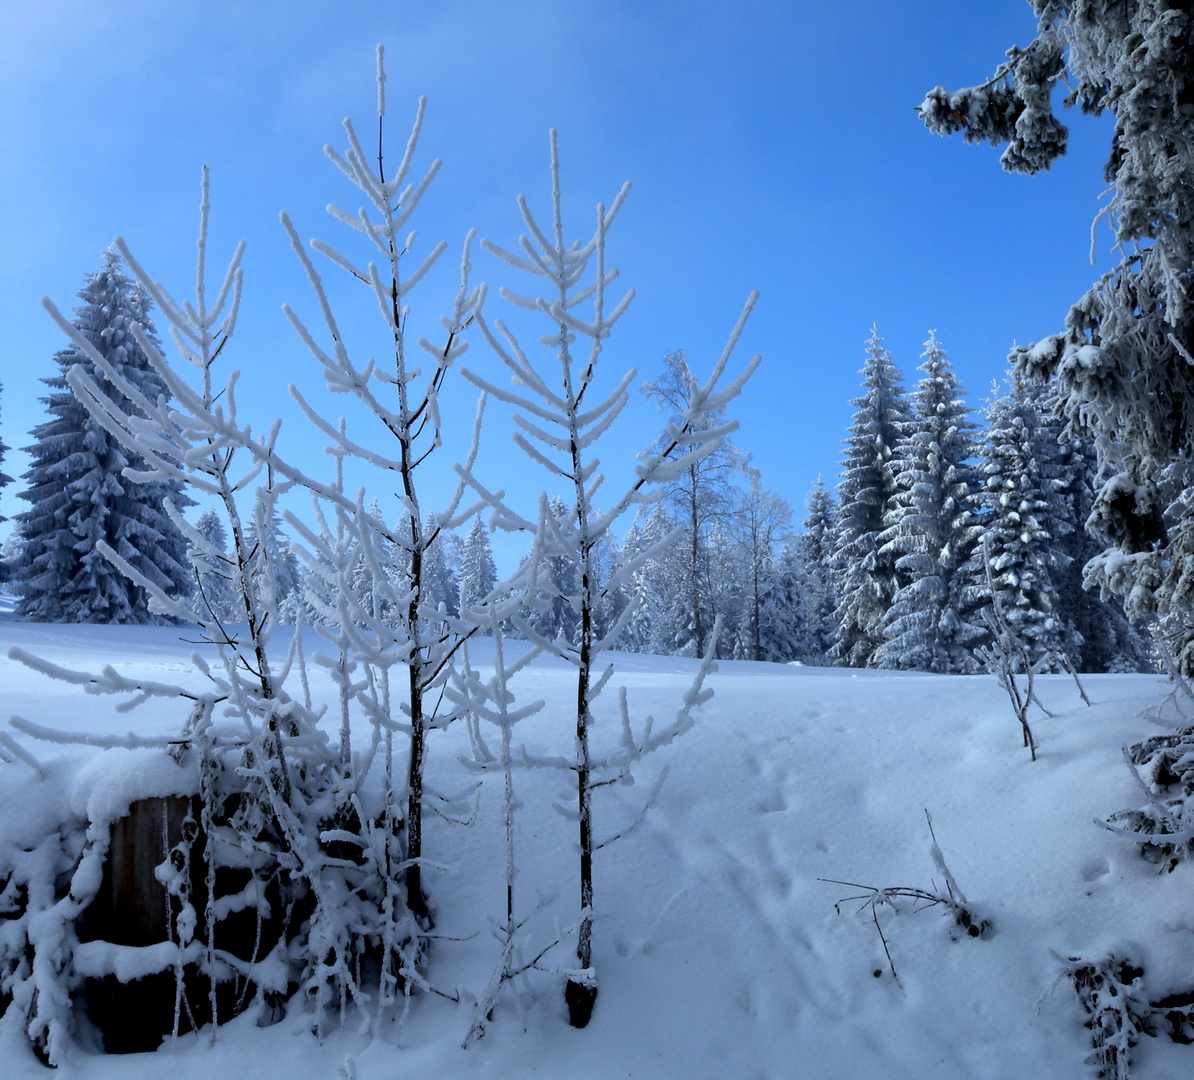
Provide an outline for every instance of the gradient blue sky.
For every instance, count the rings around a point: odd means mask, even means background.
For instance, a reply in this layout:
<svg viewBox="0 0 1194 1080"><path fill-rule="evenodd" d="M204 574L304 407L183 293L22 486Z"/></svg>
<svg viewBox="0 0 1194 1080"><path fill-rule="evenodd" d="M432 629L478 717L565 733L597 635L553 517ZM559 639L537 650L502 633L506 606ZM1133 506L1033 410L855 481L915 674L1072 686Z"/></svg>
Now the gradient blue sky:
<svg viewBox="0 0 1194 1080"><path fill-rule="evenodd" d="M317 372L279 311L284 300L313 317L311 293L276 220L285 208L303 235L344 240L323 209L329 201L358 205L321 147L343 145L341 119L352 114L362 132L374 128L374 44L387 45L389 143L396 161L419 94L430 98L417 168L440 156L445 164L416 219L421 251L445 238L451 253L411 299L416 325L428 331L451 300L460 243L469 227L507 247L518 242L517 194L547 212L547 130L559 128L569 231L587 235L595 208L629 178L635 186L609 241L609 260L638 295L604 354L611 378L631 365L650 378L667 350L684 348L695 369L708 370L752 288L762 295L741 345L740 363L760 352L764 362L733 413L764 481L798 509L818 472L833 484L870 326L874 322L912 385L928 328L934 327L977 405L1003 371L1008 347L1059 330L1067 308L1096 276L1087 256L1110 131L1109 124L1073 114L1070 153L1041 178L1005 175L993 149L930 136L912 111L929 88L984 81L1009 45L1029 42L1035 21L1025 0L891 0L685 3L615 0L380 2L129 0L9 0L0 10L0 366L0 431L11 450L3 471L20 476L30 428L44 419L37 379L55 372L51 356L65 343L37 302L46 294L65 309L114 236L121 233L153 275L184 296L192 284L199 167L212 167L214 265L246 239L244 314L228 361L244 370L241 411L263 428L280 411L287 445L314 470L324 470L314 438L284 398L287 381L318 394ZM651 406L638 402L602 455L612 485L661 423ZM508 432L499 415L488 432L486 476L516 492L540 482L508 449ZM520 286L492 257L476 254L475 278ZM0 493L0 514L22 510L18 481ZM494 362L477 339L465 362L493 374ZM360 306L362 352L377 340L366 304ZM450 404L471 418L471 395L461 389ZM1110 233L1098 236L1102 269L1109 265ZM490 315L504 306L492 290Z"/></svg>

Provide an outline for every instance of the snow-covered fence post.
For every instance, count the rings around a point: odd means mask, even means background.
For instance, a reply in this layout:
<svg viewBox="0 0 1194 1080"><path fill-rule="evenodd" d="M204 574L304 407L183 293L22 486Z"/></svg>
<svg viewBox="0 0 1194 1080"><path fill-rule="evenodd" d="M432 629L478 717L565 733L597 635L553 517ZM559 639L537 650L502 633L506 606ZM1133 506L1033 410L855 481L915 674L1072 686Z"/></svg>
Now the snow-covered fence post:
<svg viewBox="0 0 1194 1080"><path fill-rule="evenodd" d="M592 795L600 786L629 778L632 763L668 742L692 724L691 710L709 696L701 686L709 668L703 667L674 722L656 733L649 718L641 737L632 732L624 693L621 704L624 731L618 749L602 756L592 746L593 706L613 675L612 667L600 667L600 654L611 647L634 614L633 603L601 634L594 619L601 603L676 536L671 534L630 560L605 582L598 581L594 552L623 514L661 497L657 485L674 480L681 469L714 452L737 423L720 420L720 411L738 394L757 365L757 356L722 389L717 389L756 297L753 293L708 381L695 389L684 413L670 424L661 446L642 455L635 480L610 500L608 511L597 508L596 495L603 482L597 459L585 456L618 418L635 375L633 368L595 402L597 366L605 341L634 295L630 291L607 313L605 291L617 275L605 266L606 235L630 188L625 184L609 208L598 206L595 232L587 242L565 245L556 134L551 132L552 220L550 235L539 226L522 196L518 201L528 233L519 240L523 255L515 255L485 240L482 246L508 264L543 281L547 296L524 296L503 288L502 297L548 318L554 330L541 341L552 350L551 374L545 374L531 362L511 331L499 320L491 328L479 312L476 319L487 341L513 377L514 391L466 369L465 376L487 394L514 407L515 441L531 460L569 492L570 504L563 515L548 512L542 495L537 523L514 511L501 493L486 487L471 468L460 468L460 474L491 508L494 522L502 529L547 532L536 548L542 558L559 556L574 566L577 594L564 597L578 617L577 640L545 640L523 618L513 617L514 627L534 644L576 666L573 758L569 768L577 790L580 914L577 929L577 966L569 974L565 994L573 1026L587 1025L598 990L592 959L593 856L607 841L594 839ZM591 322L577 316L577 305L592 300ZM579 338L587 341L587 355L574 356L572 347ZM595 272L589 284L581 284L591 267Z"/></svg>
<svg viewBox="0 0 1194 1080"><path fill-rule="evenodd" d="M79 931L80 941L99 940L122 946L145 947L174 940L177 927L169 890L155 875L155 868L168 859L172 848L182 839L183 827L191 809L191 799L179 796L145 798L131 803L127 814L112 823L101 887L88 908ZM104 1048L109 1053L152 1051L159 1046L163 1029L177 1031L175 1002L184 982L177 970L165 970L122 984L113 974L90 982L86 989L88 1016L104 1033ZM129 1015L137 1015L137 1023L129 1024Z"/></svg>

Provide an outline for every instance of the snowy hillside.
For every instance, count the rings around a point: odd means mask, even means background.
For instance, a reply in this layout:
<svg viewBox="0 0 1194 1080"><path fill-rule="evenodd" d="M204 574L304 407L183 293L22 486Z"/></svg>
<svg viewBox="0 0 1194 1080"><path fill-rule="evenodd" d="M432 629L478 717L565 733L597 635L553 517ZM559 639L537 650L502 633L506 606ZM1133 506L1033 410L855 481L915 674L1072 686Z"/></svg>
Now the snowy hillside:
<svg viewBox="0 0 1194 1080"><path fill-rule="evenodd" d="M1039 679L1039 695L1056 716L1034 720L1040 759L1031 763L1005 695L988 676L934 676L723 662L692 730L659 756L671 769L657 805L637 832L597 855L594 948L602 989L589 1027L569 1028L557 980L537 974L520 1004L507 991L483 1040L463 1051L470 1010L436 997L417 997L403 1027L371 1038L356 1034L359 1016L318 1042L299 1002L270 1028L248 1013L217 1030L183 1036L154 1054L104 1057L80 1039L58 1074L66 1078L358 1077L718 1078L1012 1078L1093 1076L1083 1015L1060 958L1127 955L1146 969L1150 997L1188 989L1194 962L1193 869L1185 863L1168 875L1138 857L1134 846L1093 823L1143 799L1121 756L1121 746L1165 730L1140 715L1165 692L1152 676L1087 676L1088 709L1066 676ZM131 714L6 658L14 645L63 666L96 670L110 662L123 673L170 682L197 680L176 629L32 625L0 623L0 676L5 712L50 727L103 734L171 735L184 722L184 707L153 702ZM14 743L40 763L0 762L0 858L26 842L48 816L194 787L192 778L160 749L106 750L46 743L12 732ZM498 956L485 920L504 911L498 783L484 787L475 826L429 823L428 850L451 855L455 871L434 873L428 884L439 914L430 975L438 987L480 993ZM529 911L537 890L561 896L528 931L539 942L573 918L573 828L550 808L568 793L551 773L520 773L517 904ZM945 888L932 857L926 808L949 869L991 931L984 939L961 935L940 909L878 911L896 981L869 909L834 902L862 891L821 878L885 887ZM556 752L567 741L569 669L544 659L522 674L519 701L543 697L548 706L516 732L533 751ZM693 661L635 655L616 658L635 715L671 716L695 669ZM1133 1053L1133 1076L1182 1077L1194 1073L1194 1053L1163 1038L1145 1038ZM433 739L428 778L442 792L472 781L456 759L468 746L463 728ZM0 1075L12 1080L45 1075L10 1013L0 1024ZM648 769L637 786L603 792L594 828L603 835L631 821L655 774Z"/></svg>

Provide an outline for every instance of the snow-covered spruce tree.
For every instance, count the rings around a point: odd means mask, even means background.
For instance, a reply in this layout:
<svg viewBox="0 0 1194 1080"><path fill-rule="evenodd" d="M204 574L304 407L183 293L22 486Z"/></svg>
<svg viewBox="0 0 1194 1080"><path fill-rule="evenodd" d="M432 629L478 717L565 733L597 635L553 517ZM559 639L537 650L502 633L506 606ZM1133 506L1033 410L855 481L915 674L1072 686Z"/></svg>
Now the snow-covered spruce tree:
<svg viewBox="0 0 1194 1080"><path fill-rule="evenodd" d="M393 564L397 561L393 547L380 538L375 544L372 561L363 548L358 550L349 577L349 581L355 601L361 608L377 618L391 621L392 612L382 590L378 589L379 581L375 570L380 570L380 577L392 579ZM367 512L378 525L384 526L383 515L377 498L370 501ZM324 607L336 608L336 599L325 590L316 585L313 590L320 593ZM324 558L321 563L326 569L330 565Z"/></svg>
<svg viewBox="0 0 1194 1080"><path fill-rule="evenodd" d="M437 610L442 606L445 614L450 618L457 618L459 614L460 587L458 575L461 562L461 540L457 534L445 529L436 531L434 515L429 514L424 528L436 538L425 550L424 573L430 601Z"/></svg>
<svg viewBox="0 0 1194 1080"><path fill-rule="evenodd" d="M1038 417L1031 395L1020 380L1014 379L1006 394L993 396L988 402L980 472L984 484L978 500L984 513L981 522L983 542L971 555L969 600L989 602L992 588L999 598L1000 613L1014 639L1023 646L1032 665L1051 671L1065 670L1063 658L1076 646L1072 632L1063 622L1055 582L1058 560L1065 557L1055 538L1061 529L1055 514L1061 481L1044 475L1034 453L1039 445ZM991 585L986 582L986 558L990 559Z"/></svg>
<svg viewBox="0 0 1194 1080"><path fill-rule="evenodd" d="M920 369L925 373L912 395L913 416L904 427L896 452L896 489L885 516L880 553L895 556L895 567L901 581L884 619L885 641L876 654L879 667L962 674L976 669L970 648L985 636L984 628L973 621L975 603L965 595L970 578L965 569L980 528L974 516L977 479L970 461L975 452L972 423L963 400L963 391L934 333L930 332Z"/></svg>
<svg viewBox="0 0 1194 1080"><path fill-rule="evenodd" d="M743 467L744 459L731 442L725 440L713 451L692 462L666 488L665 505L674 526L682 530L684 576L670 602L680 606L679 633L670 650L703 657L713 620L712 576L714 569L708 548L712 531L732 504L734 479ZM692 371L682 349L664 355L664 372L656 380L643 382L640 390L668 416L669 428L689 410L692 397L702 386ZM722 419L711 414L705 422L716 427ZM666 430L657 444L661 447L667 445L669 435Z"/></svg>
<svg viewBox="0 0 1194 1080"><path fill-rule="evenodd" d="M672 723L656 728L648 720L641 735L633 733L625 688L620 693L621 733L603 750L595 726L597 701L613 676L613 667L601 667L601 653L612 647L635 614L630 604L603 636L597 633L596 621L601 603L658 549L649 549L624 564L610 580L600 584L594 557L614 524L630 511L661 496L659 485L675 485L691 465L715 452L736 426L722 416L758 363L757 357L723 389L717 389L755 298L751 297L707 383L691 387L682 411L669 426L664 443L643 454L633 482L606 498L607 511L597 511L594 498L604 479L591 450L624 408L635 373L633 369L603 392L597 369L606 340L634 294L629 293L608 312L605 291L617 274L605 266L605 237L629 189L625 185L609 209L599 205L595 232L589 240L568 245L564 237L555 131L551 133L552 225L545 233L521 196L518 203L528 232L520 240L521 256L486 241L483 246L509 265L538 279L545 295L527 296L503 289L505 298L548 319L553 331L539 340L551 351L549 360L537 367L505 325L476 316L483 335L513 377L514 390L466 370L466 376L485 392L515 408L516 443L567 495L565 515L551 513L543 493L534 521L517 512L466 467L460 473L491 506L497 527L535 532L540 553L567 558L575 566L578 593L569 599L580 620L575 642L542 639L515 615L516 628L535 644L575 665L577 678L566 774L576 786L579 842L579 913L576 928L576 963L568 973L565 996L573 1026L587 1025L598 990L592 952L594 855L627 829L601 839L594 834L593 797L597 789L617 779L628 780L634 762L668 743L692 724L692 709L709 696L701 687L709 666L706 662ZM579 304L592 300L591 322L580 317ZM533 559L528 569L531 587L541 559ZM578 356L573 349L578 340L587 343Z"/></svg>
<svg viewBox="0 0 1194 1080"><path fill-rule="evenodd" d="M487 531L478 513L461 548L461 564L459 576L459 597L458 606L461 612L482 604L492 591L497 580L497 574Z"/></svg>
<svg viewBox="0 0 1194 1080"><path fill-rule="evenodd" d="M786 545L780 565L788 568L797 578L796 590L801 598L804 612L804 644L798 658L816 665L828 664L828 655L837 638L836 608L837 602L832 566L836 515L836 506L832 496L825 488L822 478L819 474L806 500L806 516L803 520L804 531Z"/></svg>
<svg viewBox="0 0 1194 1080"><path fill-rule="evenodd" d="M709 611L711 619L721 625L721 633L707 648L705 653L713 658L746 658L750 651L750 637L746 622L746 603L745 588L747 573L745 561L746 554L729 522L732 504L726 514L714 522L707 544Z"/></svg>
<svg viewBox="0 0 1194 1080"><path fill-rule="evenodd" d="M782 547L775 561L774 588L768 596L762 618L765 659L778 662L796 661L818 665L825 664L823 653L813 653L810 623L807 568L798 543L798 537L791 537Z"/></svg>
<svg viewBox="0 0 1194 1080"><path fill-rule="evenodd" d="M223 621L235 621L237 614L234 601L235 560L229 558L227 533L220 515L215 510L207 510L195 522L195 529L206 543L202 548L192 544L190 552L195 579L195 601L201 609L205 608L216 619Z"/></svg>
<svg viewBox="0 0 1194 1080"><path fill-rule="evenodd" d="M570 645L578 643L579 615L573 606L573 598L579 594L578 568L575 561L565 552L539 553L532 551L526 558L527 562L538 559L534 576L536 584L534 590L528 594L519 612L520 620L531 629L535 638L554 640L558 638ZM564 527L569 515L569 508L560 497L552 497L548 503L548 509L557 527ZM595 588L600 595L601 581L598 567L594 566ZM603 636L599 627L595 627L594 632L598 637Z"/></svg>
<svg viewBox="0 0 1194 1080"><path fill-rule="evenodd" d="M660 545L672 530L663 508L657 504L628 530L619 553L618 568L624 605L631 613L615 646L626 651L663 655L670 653L678 631L672 620L676 610L668 601L674 595L680 575L676 566L682 559L678 544ZM628 565L635 566L628 578L621 578L620 569ZM656 554L639 558L650 551Z"/></svg>
<svg viewBox="0 0 1194 1080"><path fill-rule="evenodd" d="M519 610L520 616L537 636L551 639L561 635L574 644L579 625L578 616L569 600L579 592L575 565L565 557L549 554L537 555L533 549L523 560L523 568L538 557L534 587L527 594ZM601 599L593 614L594 635L600 639L616 623L626 603L622 584L607 590L604 585L611 580L618 567L618 551L612 540L606 536L595 546L591 556L596 590ZM548 502L548 510L561 521L568 513L568 508L561 498L553 497Z"/></svg>
<svg viewBox="0 0 1194 1080"><path fill-rule="evenodd" d="M28 486L20 495L31 507L17 516L24 543L13 577L22 616L50 622L150 623L161 619L150 611L146 589L127 578L101 554L99 545L106 544L171 597L185 597L190 589L191 574L184 536L163 507L168 498L177 509L191 504L180 481L148 476L144 461L112 437L86 410L66 387L65 374L77 365L101 380L95 364L74 344L54 356L61 373L43 381L52 391L44 400L52 419L33 429L32 464L24 476ZM147 293L124 274L116 251L107 251L100 270L87 276L72 323L88 344L151 402L170 394L149 363L136 331L155 347L157 343ZM116 395L112 382L104 383L103 393ZM121 408L132 408L124 397Z"/></svg>
<svg viewBox="0 0 1194 1080"><path fill-rule="evenodd" d="M18 556L21 542L19 529L14 528L0 547L0 583L8 582L12 569L15 564Z"/></svg>
<svg viewBox="0 0 1194 1080"><path fill-rule="evenodd" d="M619 546L612 534L608 534L595 545L592 555L595 578L600 590L599 602L593 612L594 635L604 639L614 627L623 625L622 616L628 602L626 592L627 578L619 573L622 565Z"/></svg>
<svg viewBox="0 0 1194 1080"><path fill-rule="evenodd" d="M865 394L850 403L856 410L848 437L838 491L838 509L834 540L833 563L838 603L835 615L838 637L830 653L832 659L852 668L874 666L876 653L884 641L884 618L899 585L893 550L883 550L879 539L894 495L897 447L911 412L898 369L873 326L862 371Z"/></svg>
<svg viewBox="0 0 1194 1080"><path fill-rule="evenodd" d="M259 533L255 522L250 531L250 542L255 546L260 545L270 568L273 579L271 583L279 619L284 623L292 623L296 621L297 606L301 603L302 585L302 570L298 559L291 549L280 515L276 508L264 524L264 529Z"/></svg>
<svg viewBox="0 0 1194 1080"><path fill-rule="evenodd" d="M1109 110L1116 120L1105 176L1113 195L1096 220L1106 217L1114 230L1119 261L1069 310L1064 332L1012 353L1017 366L1057 380L1057 407L1078 431L1095 437L1103 478L1090 520L1109 551L1090 565L1089 579L1125 597L1126 614L1135 622L1170 614L1171 647L1182 673L1194 674L1194 498L1190 497L1194 451L1194 245L1194 23L1190 5L1164 0L1030 0L1039 20L1037 38L1025 49L1014 48L985 85L949 93L938 86L919 108L926 125L940 134L960 131L968 141L1008 142L1002 161L1006 169L1033 173L1046 168L1065 148L1066 130L1052 112L1051 92L1060 79L1070 88L1063 103L1097 115Z"/></svg>
<svg viewBox="0 0 1194 1080"><path fill-rule="evenodd" d="M1098 471L1094 441L1073 431L1052 405L1052 396L1057 386L1030 382L1023 389L1037 412L1035 455L1043 476L1058 483L1050 511L1056 526L1054 582L1061 619L1072 632L1070 660L1077 672L1135 672L1150 670L1146 638L1130 624L1124 614L1122 600L1096 582L1085 588L1085 567L1099 556L1103 546L1085 526L1093 510Z"/></svg>
<svg viewBox="0 0 1194 1080"><path fill-rule="evenodd" d="M622 591L625 602L633 604L636 610L624 626L614 646L623 651L641 653L650 651L648 644L651 634L651 604L654 597L652 593L648 567L642 566L622 585ZM628 559L633 557L643 540L644 530L636 521L627 531L618 550L618 568Z"/></svg>

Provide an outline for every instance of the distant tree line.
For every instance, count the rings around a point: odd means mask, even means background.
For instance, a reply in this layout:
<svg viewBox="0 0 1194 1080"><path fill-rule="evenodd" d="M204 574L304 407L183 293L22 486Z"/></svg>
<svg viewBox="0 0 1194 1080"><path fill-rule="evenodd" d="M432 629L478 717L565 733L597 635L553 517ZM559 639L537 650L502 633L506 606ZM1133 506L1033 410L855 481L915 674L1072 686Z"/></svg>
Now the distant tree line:
<svg viewBox="0 0 1194 1080"><path fill-rule="evenodd" d="M762 486L760 474L730 440L684 467L618 543L607 539L593 553L599 581L618 581L596 608L594 632L603 635L622 622L616 647L633 652L955 673L981 672L980 652L991 638L992 584L1001 609L1035 665L1044 670L1137 671L1150 667L1149 640L1125 618L1118 601L1083 588L1083 568L1099 549L1087 529L1097 469L1092 442L1069 435L1053 413L1046 388L1018 377L986 403L982 427L970 419L963 391L934 334L926 344L919 385L906 395L897 366L875 332L871 335L835 500L819 477L808 495L802 529L795 530L790 504ZM568 559L546 556L540 562L535 585L505 627L511 635L575 643L579 632L577 568ZM444 531L432 549L431 586L449 616L488 592L497 579L486 526L478 515L465 539ZM667 355L661 376L641 389L675 421L697 384L682 351ZM548 513L562 524L567 519L567 504L553 498Z"/></svg>
<svg viewBox="0 0 1194 1080"><path fill-rule="evenodd" d="M1093 508L1097 468L1093 442L1068 432L1044 386L1019 375L985 405L983 429L971 420L962 389L934 334L926 344L919 383L909 395L893 358L873 331L845 447L836 500L818 477L797 532L789 503L765 487L750 458L726 438L664 484L619 543L606 539L592 554L597 577L621 582L597 606L595 631L604 635L633 607L617 636L618 648L638 652L962 673L982 670L975 654L989 638L987 558L1002 607L1035 661L1052 670L1068 664L1081 671L1140 670L1148 665L1148 645L1115 600L1083 588L1083 568L1100 550L1084 526ZM187 543L177 518L191 502L180 484L135 479L139 463L73 398L64 373L87 359L71 346L54 357L62 372L47 380L49 421L35 428L24 501L4 570L22 615L42 621L154 622L145 592L96 551L100 539L174 596L200 593L215 615L233 620L238 606L226 560L227 540L218 515L205 510L194 524L203 541ZM84 335L153 400L166 393L130 331L135 324L154 341L149 298L109 251L100 270L86 279L75 321ZM450 618L488 595L498 578L485 524L478 515L465 538L443 529L425 552L427 585ZM573 643L579 631L577 566L567 559L546 557L508 633ZM279 619L318 619L335 598L304 595L301 570L274 511L252 541L270 567ZM665 356L662 373L640 389L674 424L699 387L682 351ZM363 556L352 585L362 603L371 578ZM400 558L381 553L389 573L401 576ZM548 511L562 522L569 509L557 498Z"/></svg>
<svg viewBox="0 0 1194 1080"><path fill-rule="evenodd" d="M688 470L636 524L609 560L615 568L670 531L680 534L675 543L634 570L628 586L646 599L619 642L626 650L950 673L982 671L977 654L990 639L991 591L1034 664L1045 670L1136 671L1149 668L1149 641L1125 617L1117 600L1083 588L1083 569L1100 547L1084 527L1093 507L1097 468L1093 442L1071 434L1055 415L1047 387L1018 376L986 403L982 428L970 419L962 389L935 334L926 342L920 381L908 395L890 353L872 331L845 449L836 502L819 477L807 499L802 531L793 531L791 507L764 487L749 459L729 443ZM666 357L664 377L642 387L649 397L678 415L683 412L685 388L694 384L682 352ZM719 616L723 629L718 641L707 636ZM566 617L550 628L567 635Z"/></svg>

